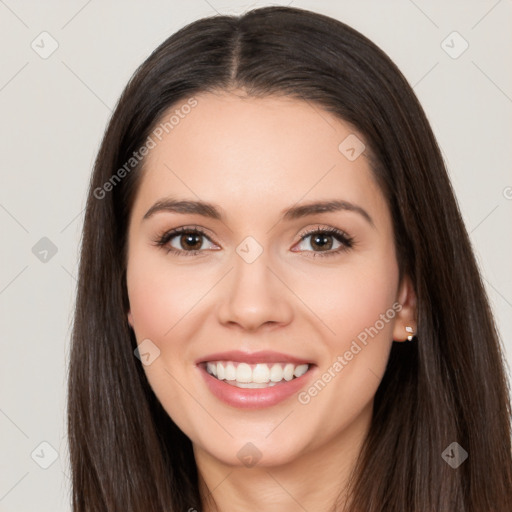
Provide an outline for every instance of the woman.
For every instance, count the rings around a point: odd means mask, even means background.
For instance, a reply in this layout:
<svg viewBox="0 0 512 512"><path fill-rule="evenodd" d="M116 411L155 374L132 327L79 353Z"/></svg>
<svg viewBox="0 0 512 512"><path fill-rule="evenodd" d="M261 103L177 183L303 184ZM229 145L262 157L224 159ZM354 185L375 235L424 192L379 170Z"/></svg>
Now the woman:
<svg viewBox="0 0 512 512"><path fill-rule="evenodd" d="M86 210L70 368L68 413L74 511L283 510L392 512L510 510L512 490L510 403L501 347L470 243L436 142L423 111L409 85L390 59L363 35L334 19L300 9L268 6L238 17L220 16L196 21L169 38L140 66L125 89L108 126L95 165Z"/></svg>

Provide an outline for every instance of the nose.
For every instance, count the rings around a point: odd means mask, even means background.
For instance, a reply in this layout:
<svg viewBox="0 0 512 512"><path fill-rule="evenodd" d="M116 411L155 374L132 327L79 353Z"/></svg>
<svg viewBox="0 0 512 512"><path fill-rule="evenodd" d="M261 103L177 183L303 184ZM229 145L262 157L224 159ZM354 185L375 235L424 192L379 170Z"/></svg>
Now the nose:
<svg viewBox="0 0 512 512"><path fill-rule="evenodd" d="M241 329L248 331L255 331L265 326L269 328L286 325L291 322L293 315L293 310L291 302L293 295L284 283L279 273L270 267L265 251L254 261L250 264L238 255L234 254L234 268L228 275L221 292L220 302L217 311L219 322L226 326L231 327L237 326Z"/></svg>

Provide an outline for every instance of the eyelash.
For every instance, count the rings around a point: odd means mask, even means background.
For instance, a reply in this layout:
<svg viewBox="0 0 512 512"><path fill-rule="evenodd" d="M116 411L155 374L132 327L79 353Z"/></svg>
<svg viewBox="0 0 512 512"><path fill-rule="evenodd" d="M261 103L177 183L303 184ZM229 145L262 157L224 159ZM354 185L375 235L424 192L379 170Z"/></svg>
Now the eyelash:
<svg viewBox="0 0 512 512"><path fill-rule="evenodd" d="M304 251L309 252L313 254L307 257L325 257L334 256L344 252L347 252L355 246L355 239L343 231L335 228L323 228L322 226L318 226L307 231L301 235L299 243L305 240L309 236L317 234L324 234L332 237L342 244L337 250L321 251Z"/></svg>
<svg viewBox="0 0 512 512"><path fill-rule="evenodd" d="M342 231L335 228L325 228L318 226L302 234L298 243L302 242L309 236L317 234L323 234L333 237L342 244L338 249L327 251L303 251L313 253L311 257L324 257L333 256L348 251L354 247L355 243L354 238ZM186 227L186 226L170 230L158 236L154 241L155 245L163 249L167 249L167 253L172 253L179 256L196 256L204 250L197 250L187 251L179 250L173 247L168 247L167 244L176 236L182 234L199 234L203 236L213 243L205 232L200 227ZM297 253L302 251L293 251Z"/></svg>

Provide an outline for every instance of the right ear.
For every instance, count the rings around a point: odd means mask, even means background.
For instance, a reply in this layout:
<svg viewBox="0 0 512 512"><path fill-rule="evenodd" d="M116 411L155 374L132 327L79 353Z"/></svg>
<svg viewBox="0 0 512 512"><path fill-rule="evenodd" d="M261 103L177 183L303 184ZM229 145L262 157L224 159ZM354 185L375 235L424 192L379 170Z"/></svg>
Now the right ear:
<svg viewBox="0 0 512 512"><path fill-rule="evenodd" d="M127 319L130 326L133 330L133 317L131 311L128 311L127 315Z"/></svg>
<svg viewBox="0 0 512 512"><path fill-rule="evenodd" d="M397 301L403 306L396 316L393 335L393 341L402 342L406 340L410 334L415 335L417 334L417 299L412 281L408 275L403 277L398 294Z"/></svg>

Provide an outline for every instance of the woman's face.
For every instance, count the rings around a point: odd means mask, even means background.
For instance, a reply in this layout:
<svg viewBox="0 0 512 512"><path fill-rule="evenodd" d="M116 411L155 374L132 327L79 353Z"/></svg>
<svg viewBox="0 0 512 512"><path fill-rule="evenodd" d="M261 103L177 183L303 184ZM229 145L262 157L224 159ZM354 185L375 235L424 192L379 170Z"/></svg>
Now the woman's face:
<svg viewBox="0 0 512 512"><path fill-rule="evenodd" d="M390 212L372 175L362 139L350 126L313 104L289 98L255 99L225 93L196 95L194 108L173 107L164 122L177 110L181 113L164 129L155 130L129 224L127 279L130 308L128 318L138 341L148 381L168 414L193 443L196 452L230 465L273 465L286 463L319 450L330 450L339 442L355 448L369 424L373 399L386 366L392 341L406 339L403 318L407 309L408 280L399 283ZM302 208L323 202L338 203L335 208ZM188 233L166 234L179 227Z"/></svg>

